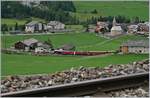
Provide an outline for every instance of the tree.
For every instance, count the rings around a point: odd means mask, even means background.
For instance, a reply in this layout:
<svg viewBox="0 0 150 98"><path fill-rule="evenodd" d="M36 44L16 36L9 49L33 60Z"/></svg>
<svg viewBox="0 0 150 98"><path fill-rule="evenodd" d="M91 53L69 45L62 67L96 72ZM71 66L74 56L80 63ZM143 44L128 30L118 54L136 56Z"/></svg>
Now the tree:
<svg viewBox="0 0 150 98"><path fill-rule="evenodd" d="M94 10L90 12L93 14L97 14L98 13L96 9L94 9Z"/></svg>
<svg viewBox="0 0 150 98"><path fill-rule="evenodd" d="M139 23L140 21L139 17L135 17L134 19L134 23Z"/></svg>
<svg viewBox="0 0 150 98"><path fill-rule="evenodd" d="M19 28L18 29L22 31L26 30L25 29L25 25L21 25L17 27Z"/></svg>
<svg viewBox="0 0 150 98"><path fill-rule="evenodd" d="M18 27L18 23L16 22L15 26L15 30L16 30L20 29Z"/></svg>
<svg viewBox="0 0 150 98"><path fill-rule="evenodd" d="M2 24L1 27L2 32L6 33L4 32L8 31L8 27L7 24Z"/></svg>
<svg viewBox="0 0 150 98"><path fill-rule="evenodd" d="M83 23L83 27L84 27L86 32L89 32L89 26L86 22L84 25Z"/></svg>

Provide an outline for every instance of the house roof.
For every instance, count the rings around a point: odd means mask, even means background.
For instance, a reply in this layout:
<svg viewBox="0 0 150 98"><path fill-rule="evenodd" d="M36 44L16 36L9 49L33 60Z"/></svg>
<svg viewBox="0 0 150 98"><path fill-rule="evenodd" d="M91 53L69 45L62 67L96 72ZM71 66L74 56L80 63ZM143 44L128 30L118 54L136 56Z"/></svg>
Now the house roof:
<svg viewBox="0 0 150 98"><path fill-rule="evenodd" d="M54 25L54 26L59 24L64 25L64 24L58 21L51 21L47 24L50 25Z"/></svg>
<svg viewBox="0 0 150 98"><path fill-rule="evenodd" d="M42 42L38 42L37 45L39 47L50 48L53 47L47 44Z"/></svg>
<svg viewBox="0 0 150 98"><path fill-rule="evenodd" d="M32 21L26 24L28 26L32 26L38 23L37 21Z"/></svg>
<svg viewBox="0 0 150 98"><path fill-rule="evenodd" d="M139 41L135 40L133 41L128 41L122 44L122 46L132 46L145 47L149 47L149 41L147 40L141 40Z"/></svg>
<svg viewBox="0 0 150 98"><path fill-rule="evenodd" d="M121 31L122 31L122 30L121 26L114 26L110 29L112 30L116 30L119 31L117 30Z"/></svg>
<svg viewBox="0 0 150 98"><path fill-rule="evenodd" d="M138 25L129 25L128 28L132 28L137 29L138 27Z"/></svg>
<svg viewBox="0 0 150 98"><path fill-rule="evenodd" d="M33 38L29 38L31 39L28 39L21 41L23 43L28 46L29 46L34 43L37 43L39 41Z"/></svg>

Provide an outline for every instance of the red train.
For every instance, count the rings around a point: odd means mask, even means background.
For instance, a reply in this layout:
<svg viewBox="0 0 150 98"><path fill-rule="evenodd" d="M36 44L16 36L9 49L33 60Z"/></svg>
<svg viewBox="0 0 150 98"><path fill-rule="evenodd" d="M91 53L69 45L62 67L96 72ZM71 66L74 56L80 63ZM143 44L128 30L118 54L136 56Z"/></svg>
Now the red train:
<svg viewBox="0 0 150 98"><path fill-rule="evenodd" d="M58 54L67 55L83 55L87 56L98 55L111 53L113 52L107 51L94 52L96 51L83 52L71 51L55 51L54 53Z"/></svg>

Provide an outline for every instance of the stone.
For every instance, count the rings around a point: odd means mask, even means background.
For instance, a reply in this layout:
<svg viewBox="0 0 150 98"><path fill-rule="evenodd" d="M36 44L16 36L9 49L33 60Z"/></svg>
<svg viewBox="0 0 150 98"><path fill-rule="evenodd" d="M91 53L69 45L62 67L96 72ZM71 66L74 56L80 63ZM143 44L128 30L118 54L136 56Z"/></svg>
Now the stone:
<svg viewBox="0 0 150 98"><path fill-rule="evenodd" d="M48 86L51 86L53 83L53 81L51 80L48 81Z"/></svg>
<svg viewBox="0 0 150 98"><path fill-rule="evenodd" d="M11 82L9 81L8 81L4 84L6 87L10 87L11 86Z"/></svg>
<svg viewBox="0 0 150 98"><path fill-rule="evenodd" d="M77 81L79 79L77 78L72 78L72 81Z"/></svg>

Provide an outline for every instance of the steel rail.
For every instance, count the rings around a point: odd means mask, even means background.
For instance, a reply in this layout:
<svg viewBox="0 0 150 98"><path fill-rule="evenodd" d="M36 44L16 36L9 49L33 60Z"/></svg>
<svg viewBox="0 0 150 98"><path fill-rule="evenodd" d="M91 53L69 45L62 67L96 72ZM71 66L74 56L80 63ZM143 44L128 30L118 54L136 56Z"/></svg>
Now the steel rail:
<svg viewBox="0 0 150 98"><path fill-rule="evenodd" d="M78 82L71 83L58 85L54 86L45 87L41 88L27 90L12 92L7 93L3 93L2 92L1 97L38 97L36 96L41 97L62 97L67 96L69 97L80 96L93 94L98 91L104 92L105 91L115 90L123 88L134 87L142 84L143 82L148 80L149 78L149 73L147 72L143 73L140 73L125 75L118 76L106 78L95 79L93 80L89 80Z"/></svg>

